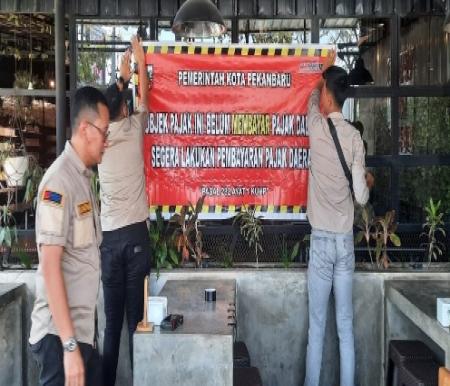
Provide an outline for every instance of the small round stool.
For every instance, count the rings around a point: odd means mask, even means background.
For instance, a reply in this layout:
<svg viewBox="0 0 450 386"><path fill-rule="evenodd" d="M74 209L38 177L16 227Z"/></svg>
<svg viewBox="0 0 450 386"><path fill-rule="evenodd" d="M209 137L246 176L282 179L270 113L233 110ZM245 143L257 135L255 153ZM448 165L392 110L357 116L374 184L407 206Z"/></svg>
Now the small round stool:
<svg viewBox="0 0 450 386"><path fill-rule="evenodd" d="M235 341L233 347L233 364L234 368L243 367L250 367L250 356L247 347L245 343L241 341Z"/></svg>
<svg viewBox="0 0 450 386"><path fill-rule="evenodd" d="M260 376L259 371L256 367L248 367L246 368L234 368L233 373L233 386L262 386L262 381Z"/></svg>
<svg viewBox="0 0 450 386"><path fill-rule="evenodd" d="M402 386L438 386L438 380L439 366L436 362L432 361L426 362L406 362L399 370L399 384Z"/></svg>
<svg viewBox="0 0 450 386"><path fill-rule="evenodd" d="M423 342L416 340L391 340L389 343L389 355L386 381L387 379L387 386L398 386L398 369L403 366L404 363L411 361L418 362L425 361L425 362L433 360L433 352Z"/></svg>

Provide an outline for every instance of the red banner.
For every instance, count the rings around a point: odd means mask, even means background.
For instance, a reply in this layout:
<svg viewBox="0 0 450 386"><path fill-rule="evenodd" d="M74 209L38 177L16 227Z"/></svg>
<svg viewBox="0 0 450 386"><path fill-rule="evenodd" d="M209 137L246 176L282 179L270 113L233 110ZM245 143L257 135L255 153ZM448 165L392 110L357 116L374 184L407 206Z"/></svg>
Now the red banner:
<svg viewBox="0 0 450 386"><path fill-rule="evenodd" d="M316 46L287 47L235 46L218 47L150 44L147 49L147 63L152 72L153 84L149 99L149 114L144 146L148 197L151 210L161 205L166 213L177 211L176 207L196 202L200 196L206 195L204 211L212 218L230 216L241 205L254 205L265 218L301 218L306 206L309 156L309 145L306 117L308 98L321 73L321 67L328 53L328 48Z"/></svg>

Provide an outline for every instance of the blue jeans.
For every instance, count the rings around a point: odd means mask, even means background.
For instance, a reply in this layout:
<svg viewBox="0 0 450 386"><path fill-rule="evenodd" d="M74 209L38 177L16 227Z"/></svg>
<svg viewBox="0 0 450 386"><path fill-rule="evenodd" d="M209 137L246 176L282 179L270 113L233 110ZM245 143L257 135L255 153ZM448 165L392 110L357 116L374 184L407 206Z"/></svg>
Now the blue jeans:
<svg viewBox="0 0 450 386"><path fill-rule="evenodd" d="M353 233L336 233L312 229L310 257L308 268L309 327L306 366L305 386L319 386L323 347L329 297L332 287L334 292L337 330L339 339L340 361L340 386L354 386L354 376L355 360L354 347L352 294L354 263L354 254Z"/></svg>

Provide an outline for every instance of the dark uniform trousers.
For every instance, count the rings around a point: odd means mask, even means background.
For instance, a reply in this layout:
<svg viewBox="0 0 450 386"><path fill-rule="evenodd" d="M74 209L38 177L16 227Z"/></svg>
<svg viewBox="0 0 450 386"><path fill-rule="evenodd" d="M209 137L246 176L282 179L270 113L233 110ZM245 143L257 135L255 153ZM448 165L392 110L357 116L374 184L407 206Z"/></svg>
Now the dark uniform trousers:
<svg viewBox="0 0 450 386"><path fill-rule="evenodd" d="M120 339L123 322L124 312L126 312L128 325L130 358L133 364L133 335L138 323L143 317L143 293L145 276L149 274L151 251L147 223L143 222L132 224L116 230L103 232L103 241L101 247L101 261L102 281L103 285L106 322L103 351L103 374L105 386L114 386L119 353Z"/></svg>
<svg viewBox="0 0 450 386"><path fill-rule="evenodd" d="M64 365L63 359L64 357L61 339L57 336L52 334L48 334L35 344L31 344L30 348L37 363L40 371L39 386L64 386L65 382ZM96 349L90 344L78 343L84 364L86 377L85 382L86 386L102 386L101 367L100 358Z"/></svg>

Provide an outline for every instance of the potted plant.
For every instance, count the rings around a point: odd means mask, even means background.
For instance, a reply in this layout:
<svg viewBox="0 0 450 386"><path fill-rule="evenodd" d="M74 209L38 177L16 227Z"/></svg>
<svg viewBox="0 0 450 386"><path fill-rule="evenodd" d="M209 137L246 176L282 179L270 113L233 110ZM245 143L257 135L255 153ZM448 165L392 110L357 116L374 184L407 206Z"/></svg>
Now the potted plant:
<svg viewBox="0 0 450 386"><path fill-rule="evenodd" d="M171 269L179 265L179 256L175 248L173 235L169 234L169 225L165 226L163 217L162 216L160 207L156 212L156 221L150 221L149 233L150 243L152 252L152 256L155 262L157 279L160 277L160 268L167 269Z"/></svg>
<svg viewBox="0 0 450 386"><path fill-rule="evenodd" d="M397 224L395 221L395 210L387 211L384 216L379 217L375 219L374 230L372 236L376 243L376 247L375 254L377 263L379 267L388 268L391 261L387 253L387 248L389 241L394 245L398 247L402 244L399 237L395 232L397 228Z"/></svg>
<svg viewBox="0 0 450 386"><path fill-rule="evenodd" d="M245 240L250 248L254 248L256 259L256 263L258 267L259 262L258 257L259 252L262 252L263 250L261 242L261 237L263 233L261 222L262 216L255 216L255 208L247 208L247 206L243 205L240 212L236 215L233 221L233 225L239 223L240 228L240 232L242 236Z"/></svg>
<svg viewBox="0 0 450 386"><path fill-rule="evenodd" d="M356 234L355 240L355 244L358 245L363 239L365 240L371 263L373 268L374 264L370 242L374 225L374 221L373 208L366 206L363 207L359 206L360 216L359 214L355 215L355 226L361 230Z"/></svg>
<svg viewBox="0 0 450 386"><path fill-rule="evenodd" d="M294 245L291 250L289 250L288 245L285 239L285 235L284 234L282 238L281 251L280 249L281 260L283 264L284 268L289 268L292 262L293 262L299 251L300 242L297 241Z"/></svg>
<svg viewBox="0 0 450 386"><path fill-rule="evenodd" d="M24 177L25 183L25 192L23 201L26 203L29 203L36 207L36 201L39 185L41 181L44 174L44 170L39 164L37 160L34 156L29 156L28 168L27 169Z"/></svg>
<svg viewBox="0 0 450 386"><path fill-rule="evenodd" d="M199 215L203 207L205 196L201 196L194 207L191 202L188 206L183 206L179 214L174 214L169 221L177 226L173 235L177 250L181 254L183 263L189 261L190 256L194 259L197 267L200 267L203 259L209 257L202 251L202 234L199 228Z"/></svg>
<svg viewBox="0 0 450 386"><path fill-rule="evenodd" d="M425 207L426 217L426 221L423 225L423 229L426 230L421 235L427 237L426 248L426 252L428 260L428 268L432 259L437 260L437 257L442 255L445 245L441 242L437 240L437 235L440 233L444 238L446 235L444 228L443 230L444 223L443 218L445 213L441 211L441 203L440 199L436 204L431 197L429 201Z"/></svg>
<svg viewBox="0 0 450 386"><path fill-rule="evenodd" d="M8 266L8 260L11 253L11 249L13 244L17 242L17 231L15 219L12 212L11 208L12 200L12 195L8 195L8 199L6 204L0 206L0 245L2 252L2 262L1 264L2 268Z"/></svg>

